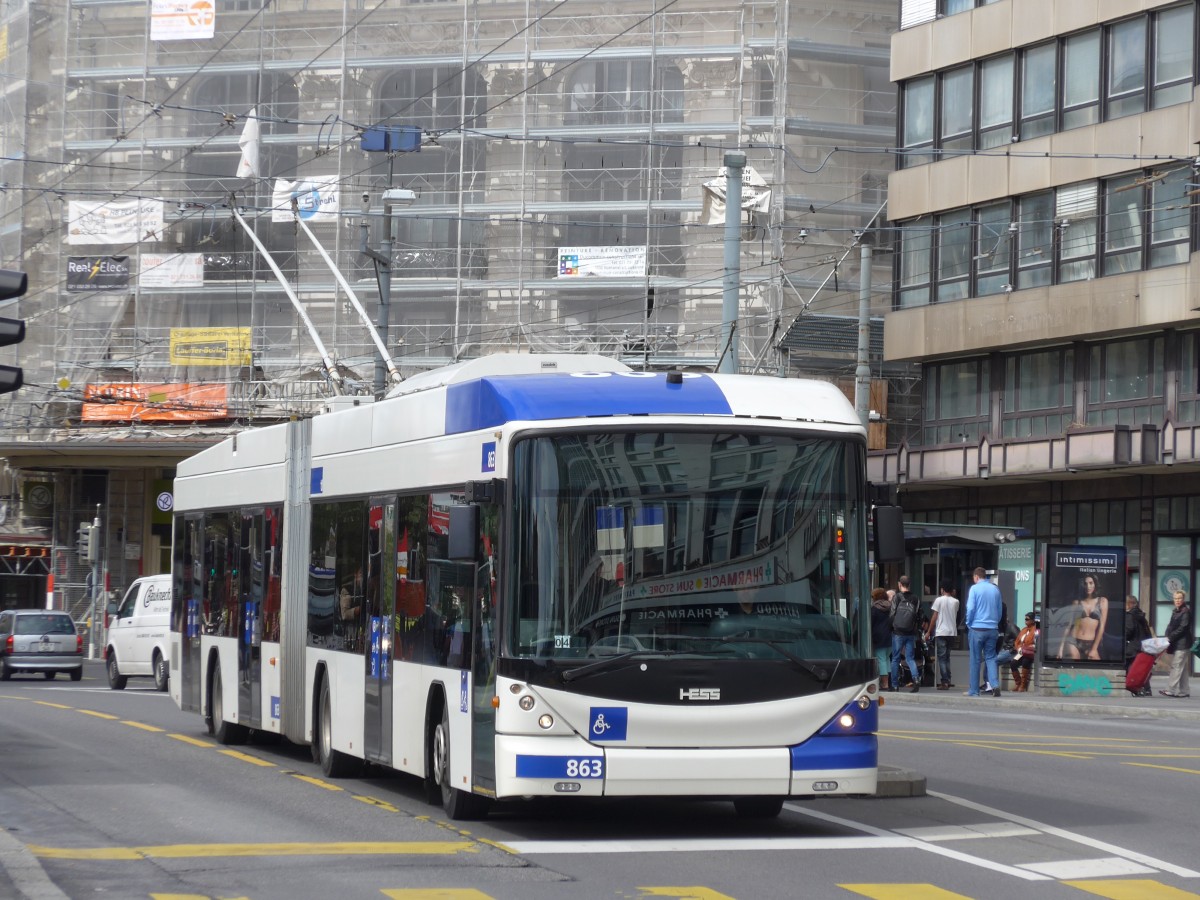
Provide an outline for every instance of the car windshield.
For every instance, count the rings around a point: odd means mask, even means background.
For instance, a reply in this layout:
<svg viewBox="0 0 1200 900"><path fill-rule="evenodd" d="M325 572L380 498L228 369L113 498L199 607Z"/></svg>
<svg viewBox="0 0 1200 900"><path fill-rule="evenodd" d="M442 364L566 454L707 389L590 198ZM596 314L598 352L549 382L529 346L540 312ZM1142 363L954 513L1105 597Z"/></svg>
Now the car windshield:
<svg viewBox="0 0 1200 900"><path fill-rule="evenodd" d="M15 624L15 634L22 635L65 634L74 634L76 630L73 622L69 616L60 614L38 614L34 615L21 615L16 617Z"/></svg>
<svg viewBox="0 0 1200 900"><path fill-rule="evenodd" d="M539 436L516 442L513 452L515 609L507 616L506 652L512 656L560 659L604 659L626 654L785 659L857 657L865 653L863 587L854 573L865 570L865 528L858 476L862 450L847 439L774 433L612 432Z"/></svg>

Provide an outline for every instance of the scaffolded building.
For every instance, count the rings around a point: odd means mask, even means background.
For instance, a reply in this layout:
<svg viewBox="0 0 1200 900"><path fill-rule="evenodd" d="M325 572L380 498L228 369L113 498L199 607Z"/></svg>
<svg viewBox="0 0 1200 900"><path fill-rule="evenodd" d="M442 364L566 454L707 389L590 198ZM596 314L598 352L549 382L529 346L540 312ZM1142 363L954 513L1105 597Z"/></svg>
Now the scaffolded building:
<svg viewBox="0 0 1200 900"><path fill-rule="evenodd" d="M77 526L100 508L107 568L115 583L161 568L173 462L237 427L316 412L334 394L372 394L377 353L360 315L305 232L310 229L373 319L378 317L380 286L391 289L386 347L402 374L493 352L601 352L642 366L712 367L734 348L742 370L853 376L860 275L859 233L882 224L896 126L887 47L899 13L895 0L814 3L785 0L554 3L291 0L77 0L0 3L6 102L0 109L0 265L29 273L29 293L0 314L25 319L29 335L18 350L27 386L7 400L0 431L0 454L9 461L15 546L47 548L57 602L82 597L83 572L73 547ZM725 238L719 175L727 150L746 154L738 323L730 344L722 317ZM873 297L884 308L891 268L886 228L876 244ZM390 275L362 247L390 249ZM35 509L27 500L33 483L54 500ZM386 202L388 189L413 192L411 205ZM31 582L16 589L24 603L44 588ZM266 255L237 220L248 222Z"/></svg>

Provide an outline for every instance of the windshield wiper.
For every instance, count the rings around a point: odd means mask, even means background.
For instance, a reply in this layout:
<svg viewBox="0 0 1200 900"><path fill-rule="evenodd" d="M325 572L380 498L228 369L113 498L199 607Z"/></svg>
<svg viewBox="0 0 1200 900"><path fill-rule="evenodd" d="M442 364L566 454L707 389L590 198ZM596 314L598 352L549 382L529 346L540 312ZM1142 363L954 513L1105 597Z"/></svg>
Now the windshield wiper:
<svg viewBox="0 0 1200 900"><path fill-rule="evenodd" d="M796 656L787 650L776 641L771 639L743 637L742 638L733 637L720 639L719 643L730 644L760 644L768 646L783 656L789 661L825 685L830 683L841 661L834 660L832 669L816 666Z"/></svg>
<svg viewBox="0 0 1200 900"><path fill-rule="evenodd" d="M676 655L680 651L639 649L602 659L596 662L565 671L561 675L563 682L569 682L590 675L622 667L627 663L637 659L661 658Z"/></svg>

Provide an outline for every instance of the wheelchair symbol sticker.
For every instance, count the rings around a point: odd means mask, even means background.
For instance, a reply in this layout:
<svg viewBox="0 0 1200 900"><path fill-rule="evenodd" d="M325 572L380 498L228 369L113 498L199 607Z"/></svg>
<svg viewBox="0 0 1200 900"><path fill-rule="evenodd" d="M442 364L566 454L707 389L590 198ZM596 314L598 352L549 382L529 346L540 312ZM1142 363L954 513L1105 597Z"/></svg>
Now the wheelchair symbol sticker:
<svg viewBox="0 0 1200 900"><path fill-rule="evenodd" d="M588 739L594 741L623 741L627 740L628 709L624 707L591 707L589 717L589 728Z"/></svg>

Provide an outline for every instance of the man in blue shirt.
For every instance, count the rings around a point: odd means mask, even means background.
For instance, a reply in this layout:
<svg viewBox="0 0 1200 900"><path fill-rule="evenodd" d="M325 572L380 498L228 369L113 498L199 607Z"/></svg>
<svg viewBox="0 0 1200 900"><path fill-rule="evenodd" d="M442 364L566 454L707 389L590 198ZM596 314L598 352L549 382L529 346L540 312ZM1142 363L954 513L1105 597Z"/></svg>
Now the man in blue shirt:
<svg viewBox="0 0 1200 900"><path fill-rule="evenodd" d="M988 579L986 570L980 566L973 571L973 584L968 595L966 609L966 623L968 630L969 656L968 696L980 696L979 676L981 659L986 664L988 681L993 686L992 693L993 697L1000 697L998 666L996 660L996 648L999 625L1004 610L999 588Z"/></svg>

